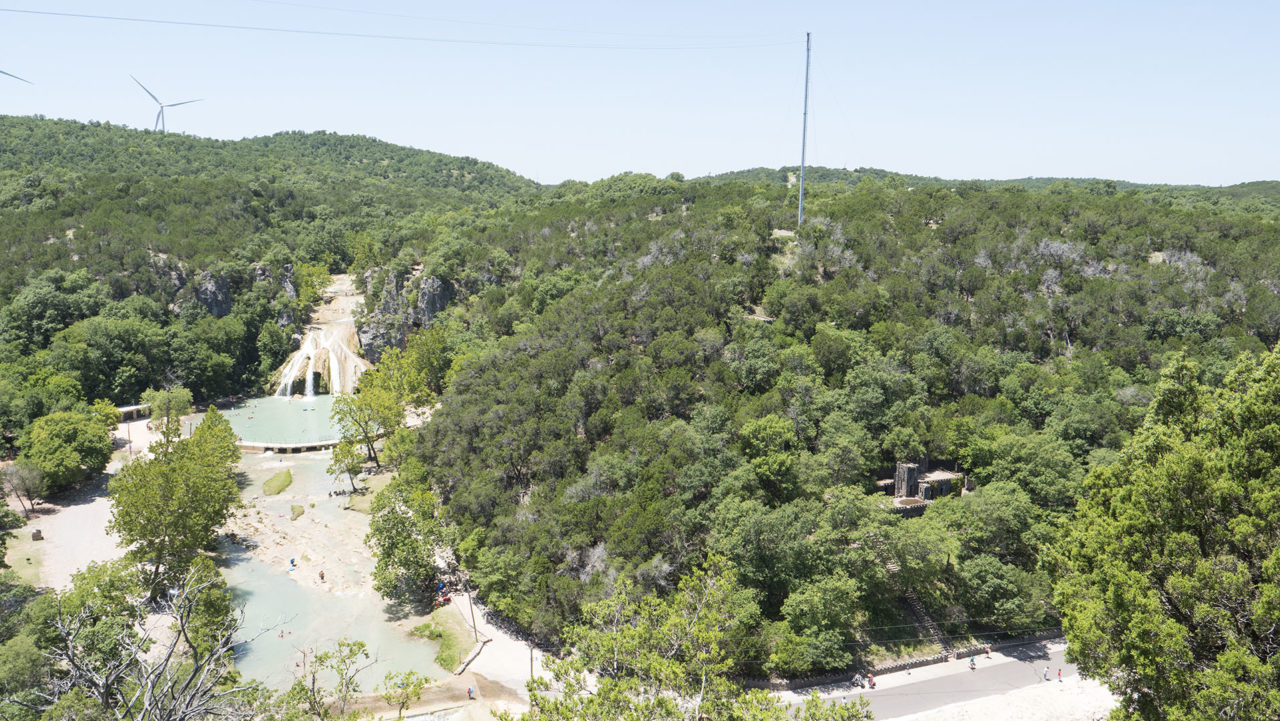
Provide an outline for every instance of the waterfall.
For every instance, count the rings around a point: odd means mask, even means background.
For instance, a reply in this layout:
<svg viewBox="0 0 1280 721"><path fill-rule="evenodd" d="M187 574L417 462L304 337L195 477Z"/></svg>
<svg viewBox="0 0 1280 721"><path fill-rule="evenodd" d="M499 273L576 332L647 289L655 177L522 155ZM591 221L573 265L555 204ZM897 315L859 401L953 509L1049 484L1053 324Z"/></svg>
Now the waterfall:
<svg viewBox="0 0 1280 721"><path fill-rule="evenodd" d="M314 326L308 329L299 348L289 359L281 369L281 378L275 396L290 397L299 375L305 372L304 396L308 398L315 397L315 375L318 370L325 376L330 393L352 393L360 373L368 367L368 363L354 353L348 344L354 341L354 334L349 325L337 329Z"/></svg>
<svg viewBox="0 0 1280 721"><path fill-rule="evenodd" d="M292 392L292 387L301 368L303 362L308 356L307 350L305 344L289 360L284 367L281 373L281 380L276 392L275 396L288 397Z"/></svg>
<svg viewBox="0 0 1280 721"><path fill-rule="evenodd" d="M330 392L333 393L343 392L344 388L341 381L341 367L338 361L338 353L331 343L328 349L328 381Z"/></svg>
<svg viewBox="0 0 1280 721"><path fill-rule="evenodd" d="M305 380L305 387L304 396L307 398L314 398L315 394L314 387L314 381L316 361L319 354L318 349L310 354Z"/></svg>

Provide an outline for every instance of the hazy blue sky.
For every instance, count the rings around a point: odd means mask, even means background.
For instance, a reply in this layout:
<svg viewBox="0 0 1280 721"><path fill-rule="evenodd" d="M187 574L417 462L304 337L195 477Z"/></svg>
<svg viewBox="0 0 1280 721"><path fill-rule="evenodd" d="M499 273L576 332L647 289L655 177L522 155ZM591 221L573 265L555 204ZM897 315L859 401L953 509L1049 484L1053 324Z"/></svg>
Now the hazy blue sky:
<svg viewBox="0 0 1280 721"><path fill-rule="evenodd" d="M351 38L118 22L0 12L0 69L34 81L30 86L0 76L0 113L96 120L150 129L156 107L128 77L132 72L165 102L205 98L167 113L169 130L230 139L294 129L360 133L415 147L487 159L544 182L597 178L628 170L692 176L756 166L798 164L806 29L813 32L809 162L836 167L868 166L954 178L1004 178L1037 175L1106 177L1138 181L1216 184L1280 178L1280 145L1277 141L1280 3L1215 1L811 2L574 2L483 0L451 4L392 0L192 0L178 3L137 0L0 0L0 8L506 43L552 44L556 47Z"/></svg>

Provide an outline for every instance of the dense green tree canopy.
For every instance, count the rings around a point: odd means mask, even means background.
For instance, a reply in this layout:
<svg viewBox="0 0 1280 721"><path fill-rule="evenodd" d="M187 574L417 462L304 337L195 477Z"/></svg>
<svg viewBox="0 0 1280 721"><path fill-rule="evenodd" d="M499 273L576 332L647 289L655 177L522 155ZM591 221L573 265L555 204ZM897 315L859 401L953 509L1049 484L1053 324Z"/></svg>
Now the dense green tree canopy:
<svg viewBox="0 0 1280 721"><path fill-rule="evenodd" d="M796 228L789 168L691 180L627 173L595 182L541 187L495 166L356 138L297 132L231 143L32 118L0 118L0 231L11 254L0 272L0 438L13 447L42 416L91 413L87 402L135 403L147 388L188 387L195 402L274 387L273 374L293 350L330 273L348 272L366 298L359 322L367 356L384 362L338 410L346 438L333 469L355 480L361 455L398 466L399 479L379 502L373 536L384 592L421 590L435 573L425 549L438 530L456 531L461 558L487 602L547 640L624 583L657 595L669 594L716 550L732 560L759 610L751 653L730 649L736 672L800 674L882 658L916 642L885 631L910 625L898 601L912 590L950 635L1024 631L1056 622L1043 555L1090 486L1083 479L1118 461L1151 405L1178 406L1156 388L1160 372L1182 356L1197 361L1185 384L1218 385L1241 362L1280 340L1280 202L1275 184L1214 189L1032 179L1006 183L944 181L871 170L814 169L806 189L807 223ZM978 490L903 519L877 490L899 460L963 472ZM405 405L430 409L432 420L416 430L399 429ZM212 452L199 459L220 474L230 454ZM154 486L178 482L155 468Z"/></svg>
<svg viewBox="0 0 1280 721"><path fill-rule="evenodd" d="M446 278L458 295L429 325L452 358L430 423L391 442L403 483L430 489L459 535L463 560L486 601L541 637L551 638L622 578L662 594L713 549L734 559L745 585L760 594L762 652L738 659L744 672L808 673L886 655L903 640L877 629L909 624L898 604L904 585L914 590L950 635L1036 630L1057 623L1042 555L1082 494L1085 473L1113 461L1144 415L1160 368L1179 352L1199 360L1199 381L1218 382L1234 362L1276 341L1266 268L1278 269L1267 247L1277 239L1274 199L1190 189L1072 184L906 183L888 174L863 173L814 183L806 226L794 228L794 191L768 178L685 181L630 174L591 184L566 184L458 223L445 222L432 243L403 247L368 278L370 316L422 286L410 278ZM965 472L979 491L931 506L921 518L899 519L875 488L899 460ZM821 620L809 611L820 603L832 614ZM838 501L846 518L826 510Z"/></svg>
<svg viewBox="0 0 1280 721"><path fill-rule="evenodd" d="M1280 521L1275 470L1280 464L1280 353L1243 359L1226 378L1221 393L1198 384L1194 365L1179 358L1164 370L1147 421L1121 452L1118 463L1095 470L1086 481L1087 494L1063 544L1057 595L1073 657L1085 672L1102 679L1118 694L1124 719L1269 718L1280 715L1280 645L1275 636L1280 619Z"/></svg>
<svg viewBox="0 0 1280 721"><path fill-rule="evenodd" d="M41 417L34 421L21 441L22 459L43 474L43 481L39 491L48 494L65 490L90 475L100 473L104 470L111 455L112 443L106 426L100 418L89 413L65 411Z"/></svg>
<svg viewBox="0 0 1280 721"><path fill-rule="evenodd" d="M166 586L182 578L198 554L213 543L216 533L239 498L233 471L240 457L235 436L226 420L216 410L211 410L189 438L169 441L158 447L153 457L131 460L111 480L109 486L112 504L112 517L108 529L119 535L134 559L148 567L147 590L157 596Z"/></svg>

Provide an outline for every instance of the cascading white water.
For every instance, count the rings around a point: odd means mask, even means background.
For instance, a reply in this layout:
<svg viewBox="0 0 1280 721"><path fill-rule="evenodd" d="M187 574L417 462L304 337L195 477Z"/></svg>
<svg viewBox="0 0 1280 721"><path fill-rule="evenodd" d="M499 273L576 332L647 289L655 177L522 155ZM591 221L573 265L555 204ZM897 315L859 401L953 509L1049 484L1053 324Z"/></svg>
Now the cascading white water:
<svg viewBox="0 0 1280 721"><path fill-rule="evenodd" d="M329 375L328 382L331 389L339 389L343 388L341 381L341 367L338 361L338 355L331 344L328 350L328 371Z"/></svg>
<svg viewBox="0 0 1280 721"><path fill-rule="evenodd" d="M309 358L305 380L305 384L304 397L309 398L315 398L314 380L316 367L316 361L319 354L317 350L313 350Z"/></svg>
<svg viewBox="0 0 1280 721"><path fill-rule="evenodd" d="M329 390L334 393L354 393L355 382L368 364L343 342L343 333L330 333L328 329L313 327L308 329L299 348L281 369L281 379L276 391L275 396L287 397L291 395L299 375L305 372L304 385L304 397L315 398L315 376L318 370L325 376Z"/></svg>
<svg viewBox="0 0 1280 721"><path fill-rule="evenodd" d="M274 395L285 397L291 395L293 385L303 364L310 356L306 343L288 360L281 373L281 381Z"/></svg>

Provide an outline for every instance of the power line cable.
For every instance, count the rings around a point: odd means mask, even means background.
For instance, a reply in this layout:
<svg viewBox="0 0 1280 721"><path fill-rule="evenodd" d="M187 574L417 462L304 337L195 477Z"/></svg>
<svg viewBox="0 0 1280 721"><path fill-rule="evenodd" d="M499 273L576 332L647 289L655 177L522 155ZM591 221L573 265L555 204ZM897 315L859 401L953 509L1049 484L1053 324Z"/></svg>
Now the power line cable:
<svg viewBox="0 0 1280 721"><path fill-rule="evenodd" d="M528 41L503 41L340 31L312 30L308 29L146 18L8 8L0 8L0 12L19 14L159 25L193 27L212 29L235 30L357 39L381 40L477 46L545 48L550 49L583 49L649 51L712 51L793 45L795 41L783 41L764 43L743 43L712 45L657 45L653 46L597 44L593 43L559 43Z"/></svg>
<svg viewBox="0 0 1280 721"><path fill-rule="evenodd" d="M622 37L663 39L662 38L687 40L693 38L719 39L727 41L745 41L774 36L770 35L727 36L720 37L677 34L663 34L631 33L611 31L574 29L443 18L439 18L358 8L349 8L285 0L242 0L246 2L253 2L279 6L382 17L419 20L428 22L445 23L486 27L584 35L600 35Z"/></svg>

